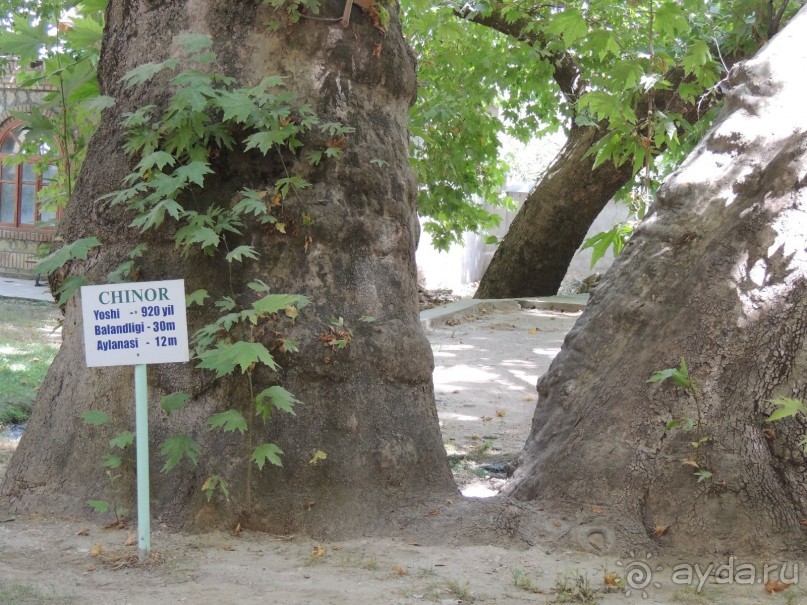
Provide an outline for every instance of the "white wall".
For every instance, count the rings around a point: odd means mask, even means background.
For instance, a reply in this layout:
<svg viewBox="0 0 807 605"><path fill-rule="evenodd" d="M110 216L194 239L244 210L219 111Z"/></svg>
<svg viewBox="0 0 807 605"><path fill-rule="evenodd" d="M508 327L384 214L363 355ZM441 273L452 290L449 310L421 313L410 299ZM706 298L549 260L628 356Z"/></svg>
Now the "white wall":
<svg viewBox="0 0 807 605"><path fill-rule="evenodd" d="M420 283L428 289L450 289L459 294L468 295L473 293L476 283L480 280L496 249L496 245L485 245L483 236L467 232L464 238L464 245L453 245L448 252L439 252L432 247L430 235L423 230L416 256ZM613 261L613 256L610 251L591 268L592 249L587 249L576 252L565 277L580 280L595 272L604 273ZM591 226L586 237L610 229L613 224L625 220L629 214L626 205L609 202ZM503 217L500 227L491 233L501 239L515 216L515 212L495 209ZM526 196L524 191L517 191L509 194L522 203Z"/></svg>
<svg viewBox="0 0 807 605"><path fill-rule="evenodd" d="M483 236L471 233L465 235L463 245L453 245L448 252L439 252L432 247L429 234L422 231L416 258L420 283L428 289L450 289L460 295L471 295L489 263L496 249L496 245L485 245ZM525 200L533 185L545 171L564 144L565 138L562 133L553 133L524 144L504 135L502 139L502 149L507 150L507 160L510 167L510 178L507 188L508 195L520 204ZM614 259L610 251L591 268L592 251L587 249L576 252L565 278L581 280L595 272L604 273ZM592 225L586 237L610 229L615 223L623 221L628 215L628 207L611 202L603 210ZM502 240L517 212L486 206L487 210L501 214L502 220L498 228L489 232Z"/></svg>

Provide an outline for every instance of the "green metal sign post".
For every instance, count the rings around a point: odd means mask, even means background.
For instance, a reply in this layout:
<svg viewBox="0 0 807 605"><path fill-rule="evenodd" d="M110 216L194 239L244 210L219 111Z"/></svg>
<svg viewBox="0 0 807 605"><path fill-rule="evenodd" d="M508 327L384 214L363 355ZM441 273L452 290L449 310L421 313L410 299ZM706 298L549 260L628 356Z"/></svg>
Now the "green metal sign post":
<svg viewBox="0 0 807 605"><path fill-rule="evenodd" d="M145 364L135 366L134 372L135 398L136 457L137 469L137 507L139 555L141 560L148 556L151 550L150 537L150 510L149 467L148 434L148 407L147 368Z"/></svg>
<svg viewBox="0 0 807 605"><path fill-rule="evenodd" d="M139 554L142 561L151 551L150 530L150 489L149 472L147 364L185 362L189 361L189 353L185 304L184 280L161 281L95 285L81 287L83 330L87 367L96 367L128 365L134 366L136 456L137 470L137 517Z"/></svg>

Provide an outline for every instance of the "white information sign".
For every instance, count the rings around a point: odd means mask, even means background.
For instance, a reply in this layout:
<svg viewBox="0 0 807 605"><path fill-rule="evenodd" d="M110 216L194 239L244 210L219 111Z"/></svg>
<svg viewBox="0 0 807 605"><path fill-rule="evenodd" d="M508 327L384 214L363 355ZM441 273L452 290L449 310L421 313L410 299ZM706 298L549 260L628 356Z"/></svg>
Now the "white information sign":
<svg viewBox="0 0 807 605"><path fill-rule="evenodd" d="M185 299L184 280L124 283L86 286L81 288L84 341L87 367L185 362L189 360Z"/></svg>

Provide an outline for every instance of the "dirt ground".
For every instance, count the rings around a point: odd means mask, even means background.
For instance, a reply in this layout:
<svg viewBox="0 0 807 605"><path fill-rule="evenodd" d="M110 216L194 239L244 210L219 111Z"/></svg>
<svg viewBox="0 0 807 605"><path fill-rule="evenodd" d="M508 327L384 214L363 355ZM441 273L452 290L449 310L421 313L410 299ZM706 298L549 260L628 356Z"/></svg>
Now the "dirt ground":
<svg viewBox="0 0 807 605"><path fill-rule="evenodd" d="M540 544L528 548L469 545L456 538L438 546L412 535L321 543L304 536L281 537L249 532L194 535L171 533L160 527L152 527L153 560L137 563L136 539L130 528L105 530L103 521L47 519L16 516L0 510L0 604L51 604L55 603L152 604L192 602L196 605L268 603L286 605L355 603L360 604L476 603L497 604L569 602L588 603L704 603L708 604L807 603L807 591L798 584L772 596L763 589L761 562L754 562L759 576L751 582L726 583L721 575L707 577L705 567L701 589L698 574L688 586L672 577L673 567L687 562L657 561L640 552L608 557L567 551L555 552ZM535 404L535 381L547 368L579 313L523 309L513 303L486 311L477 310L446 323L434 322L429 335L434 350L436 399L445 442L459 485L466 496L493 496L506 479L508 463L515 458L528 433ZM0 436L0 478L15 443ZM786 577L797 579L802 564L791 561ZM605 574L621 585L604 594ZM586 601L585 587L597 593ZM635 572L649 572L653 577L637 577Z"/></svg>

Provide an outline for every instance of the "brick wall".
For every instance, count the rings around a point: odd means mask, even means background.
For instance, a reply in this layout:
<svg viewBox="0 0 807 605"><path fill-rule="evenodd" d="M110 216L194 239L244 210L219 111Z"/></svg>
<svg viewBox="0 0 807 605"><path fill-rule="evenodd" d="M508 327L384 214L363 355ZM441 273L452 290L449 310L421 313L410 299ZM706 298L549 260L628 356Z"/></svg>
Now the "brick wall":
<svg viewBox="0 0 807 605"><path fill-rule="evenodd" d="M34 276L33 267L39 259L40 247L53 241L54 234L50 232L30 232L5 229L0 229L0 275L19 277L30 277Z"/></svg>

